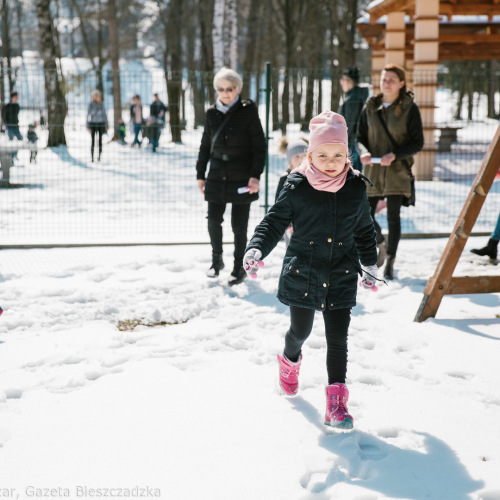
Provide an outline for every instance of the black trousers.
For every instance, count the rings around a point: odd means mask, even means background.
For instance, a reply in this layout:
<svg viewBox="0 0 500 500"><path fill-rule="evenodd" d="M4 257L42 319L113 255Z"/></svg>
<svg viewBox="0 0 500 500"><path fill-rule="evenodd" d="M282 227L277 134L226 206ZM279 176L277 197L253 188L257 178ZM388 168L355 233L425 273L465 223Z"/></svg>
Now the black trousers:
<svg viewBox="0 0 500 500"><path fill-rule="evenodd" d="M250 209L250 204L232 204L231 219L231 224L234 237L234 267L241 267L247 243L247 232ZM227 205L223 204L208 202L208 228L213 254L222 254L223 250L223 230L222 226L224 213Z"/></svg>
<svg viewBox="0 0 500 500"><path fill-rule="evenodd" d="M400 211L402 203L402 195L390 195L386 197L387 201L388 240L387 245L387 254L395 256L401 236L401 226ZM378 201L382 200L384 197L369 197L369 201L371 210L371 214L377 234L376 238L378 244L384 241L381 228L375 218L375 213Z"/></svg>
<svg viewBox="0 0 500 500"><path fill-rule="evenodd" d="M89 127L90 128L91 138L91 153L93 157L93 155L95 144L95 136L98 135L98 141L99 153L103 152L102 151L102 137L105 131L105 125L104 123L100 124L100 123L93 124L91 123Z"/></svg>
<svg viewBox="0 0 500 500"><path fill-rule="evenodd" d="M328 379L328 384L339 383L345 383L347 368L347 354L348 350L347 346L348 330L350 324L351 314L351 308L343 308L345 309L329 310L327 309L322 312L325 325L325 331L327 347L327 360L326 360ZM291 321L290 328L285 336L285 342L284 355L291 361L298 361L301 351L302 346L311 333L315 315L315 311L311 309L307 309L294 306L290 306L290 317Z"/></svg>

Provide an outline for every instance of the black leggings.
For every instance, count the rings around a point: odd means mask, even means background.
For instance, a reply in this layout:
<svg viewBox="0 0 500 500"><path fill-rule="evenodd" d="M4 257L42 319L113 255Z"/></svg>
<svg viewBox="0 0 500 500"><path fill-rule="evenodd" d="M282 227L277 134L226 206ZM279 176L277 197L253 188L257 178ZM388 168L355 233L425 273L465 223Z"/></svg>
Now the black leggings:
<svg viewBox="0 0 500 500"><path fill-rule="evenodd" d="M234 262L235 266L242 266L242 263L247 243L247 232L250 209L250 204L232 204L231 217L231 223L234 236L234 243L235 247L234 254ZM223 228L222 230L223 217L226 207L225 203L221 204L210 202L208 204L208 228L213 254L222 254L223 250Z"/></svg>
<svg viewBox="0 0 500 500"><path fill-rule="evenodd" d="M388 235L387 254L394 256L396 255L397 250L401 235L401 228L400 211L402 203L402 195L387 195L387 211ZM375 218L375 213L378 201L382 200L384 197L369 197L369 201L371 209L371 214L375 227L377 235L377 243L380 243L384 241L381 228Z"/></svg>
<svg viewBox="0 0 500 500"><path fill-rule="evenodd" d="M325 325L325 331L327 347L327 357L326 361L328 377L328 384L339 383L345 383L347 367L347 342L348 332L351 316L351 308L345 308L343 309L329 310L327 309L323 311L323 317ZM301 351L302 346L311 333L315 314L315 310L302 308L294 306L290 306L290 317L291 321L290 328L285 336L285 342L284 355L292 362L298 361Z"/></svg>
<svg viewBox="0 0 500 500"><path fill-rule="evenodd" d="M101 124L90 124L89 129L90 127L91 139L91 151L93 155L93 153L95 145L95 135L98 134L98 143L99 153L103 152L102 151L102 138L103 134L105 131L105 124L103 123Z"/></svg>

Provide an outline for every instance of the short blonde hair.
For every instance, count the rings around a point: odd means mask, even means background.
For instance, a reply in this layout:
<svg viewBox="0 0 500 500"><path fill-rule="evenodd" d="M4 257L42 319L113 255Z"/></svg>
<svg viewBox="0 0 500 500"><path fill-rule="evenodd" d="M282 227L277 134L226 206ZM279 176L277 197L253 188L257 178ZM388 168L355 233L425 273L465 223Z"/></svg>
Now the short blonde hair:
<svg viewBox="0 0 500 500"><path fill-rule="evenodd" d="M98 90L94 90L91 94L91 99L94 103L97 99L97 97L101 97L102 100L102 93Z"/></svg>
<svg viewBox="0 0 500 500"><path fill-rule="evenodd" d="M231 82L232 86L233 84L239 93L243 87L243 82L241 76L235 71L229 68L223 67L215 74L213 82L214 89L217 90L219 80L226 80Z"/></svg>

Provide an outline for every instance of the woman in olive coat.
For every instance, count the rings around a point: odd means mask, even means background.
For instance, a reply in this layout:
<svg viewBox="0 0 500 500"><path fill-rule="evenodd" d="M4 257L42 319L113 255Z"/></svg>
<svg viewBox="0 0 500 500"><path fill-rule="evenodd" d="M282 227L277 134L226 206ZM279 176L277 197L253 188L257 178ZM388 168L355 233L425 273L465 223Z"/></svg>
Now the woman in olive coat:
<svg viewBox="0 0 500 500"><path fill-rule="evenodd" d="M405 198L409 198L411 194L411 184L410 169L414 162L413 156L422 149L424 142L422 124L419 110L413 99L413 94L407 91L405 69L393 64L387 64L381 74L380 87L382 92L368 100L362 111L359 123L357 139L364 174L372 181L373 187L369 186L367 192L376 229L379 252L378 266L382 266L387 252L387 258L384 276L388 279L394 279L394 263L401 233L400 210ZM375 213L378 201L387 198L388 243L386 248L380 225L375 221ZM380 163L372 163L372 157L380 158ZM392 139L387 134L381 120L385 123Z"/></svg>
<svg viewBox="0 0 500 500"><path fill-rule="evenodd" d="M240 75L229 68L223 68L214 76L214 86L218 96L216 103L207 110L205 126L196 166L198 187L208 203L208 229L212 250L212 265L208 273L208 277L217 277L224 267L223 256L223 234L222 230L223 216L228 203L232 203L231 222L234 237L234 264L229 284L233 285L241 282L247 276L242 266L242 261L247 241L247 230L251 202L258 199L260 177L264 168L266 155L266 141L256 106L251 100L241 100L240 95L243 84ZM206 172L208 162L211 165L207 176Z"/></svg>

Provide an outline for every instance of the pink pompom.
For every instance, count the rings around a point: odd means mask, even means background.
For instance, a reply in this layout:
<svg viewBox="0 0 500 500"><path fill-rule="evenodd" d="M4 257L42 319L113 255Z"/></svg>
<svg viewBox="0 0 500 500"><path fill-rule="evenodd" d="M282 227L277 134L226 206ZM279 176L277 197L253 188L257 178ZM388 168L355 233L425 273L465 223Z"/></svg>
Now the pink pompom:
<svg viewBox="0 0 500 500"><path fill-rule="evenodd" d="M257 273L253 273L250 275L251 279L254 279L254 281L257 277Z"/></svg>
<svg viewBox="0 0 500 500"><path fill-rule="evenodd" d="M378 287L374 285L371 287L371 289L373 292L377 292L378 291Z"/></svg>
<svg viewBox="0 0 500 500"><path fill-rule="evenodd" d="M257 262L257 267L261 268L264 267L264 261L261 260Z"/></svg>

